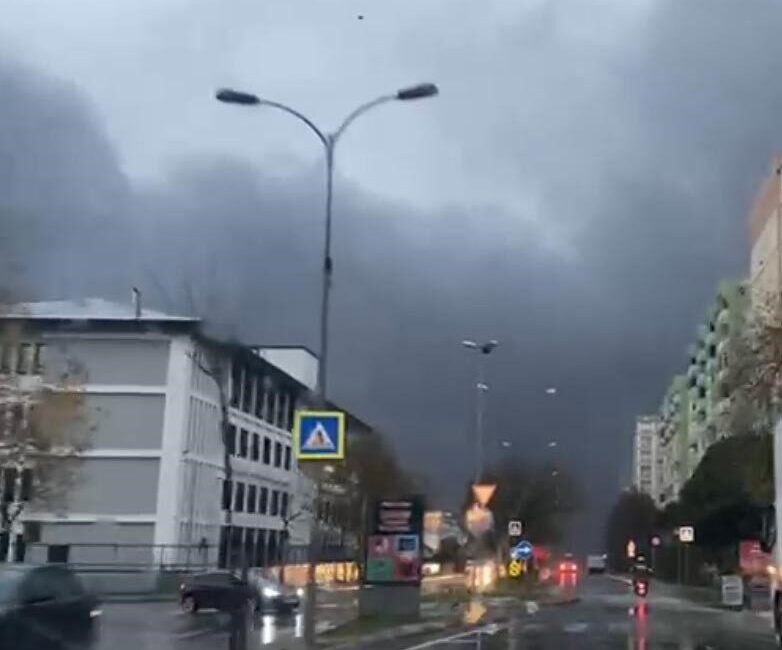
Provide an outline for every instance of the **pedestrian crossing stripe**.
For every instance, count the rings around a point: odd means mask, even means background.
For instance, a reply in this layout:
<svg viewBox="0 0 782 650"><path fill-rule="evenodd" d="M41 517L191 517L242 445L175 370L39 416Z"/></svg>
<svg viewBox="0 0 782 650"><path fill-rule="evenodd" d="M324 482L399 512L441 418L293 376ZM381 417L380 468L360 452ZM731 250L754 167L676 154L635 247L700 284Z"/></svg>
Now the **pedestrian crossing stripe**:
<svg viewBox="0 0 782 650"><path fill-rule="evenodd" d="M295 415L294 430L294 446L295 454L298 460L342 460L345 456L345 413L338 411L297 411Z"/></svg>

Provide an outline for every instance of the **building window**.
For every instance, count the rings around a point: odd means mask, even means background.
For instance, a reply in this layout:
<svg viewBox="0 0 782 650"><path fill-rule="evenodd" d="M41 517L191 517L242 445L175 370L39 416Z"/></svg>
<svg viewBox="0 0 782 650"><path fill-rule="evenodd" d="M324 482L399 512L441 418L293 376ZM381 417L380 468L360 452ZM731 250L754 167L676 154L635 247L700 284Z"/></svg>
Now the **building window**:
<svg viewBox="0 0 782 650"><path fill-rule="evenodd" d="M260 437L258 433L253 433L252 441L251 454L251 460L258 461L260 456Z"/></svg>
<svg viewBox="0 0 782 650"><path fill-rule="evenodd" d="M267 465L271 464L271 441L268 437L264 437L263 446L263 463Z"/></svg>
<svg viewBox="0 0 782 650"><path fill-rule="evenodd" d="M240 432L239 455L242 458L247 458L248 456L249 436L249 432L245 429L241 429Z"/></svg>
<svg viewBox="0 0 782 650"><path fill-rule="evenodd" d="M279 442L275 442L274 453L274 466L279 468L282 464L282 444Z"/></svg>
<svg viewBox="0 0 782 650"><path fill-rule="evenodd" d="M283 492L281 495L281 500L280 513L281 517L286 518L288 514L289 496L287 492Z"/></svg>
<svg viewBox="0 0 782 650"><path fill-rule="evenodd" d="M13 349L11 345L4 345L0 351L0 372L7 374L11 372L12 364L12 351Z"/></svg>
<svg viewBox="0 0 782 650"><path fill-rule="evenodd" d="M17 353L16 373L21 375L28 374L31 368L31 345L26 343L18 346Z"/></svg>
<svg viewBox="0 0 782 650"><path fill-rule="evenodd" d="M249 485L247 492L247 507L246 509L248 513L255 513L256 509L257 493L257 487L254 485Z"/></svg>
<svg viewBox="0 0 782 650"><path fill-rule="evenodd" d="M248 367L245 371L243 379L242 404L242 410L248 414L252 414L253 404L253 390L254 378Z"/></svg>
<svg viewBox="0 0 782 650"><path fill-rule="evenodd" d="M292 431L294 423L295 418L296 400L292 394L288 404L288 425L287 430Z"/></svg>
<svg viewBox="0 0 782 650"><path fill-rule="evenodd" d="M290 395L287 393L282 393L280 397L279 416L278 427L282 429L287 430L289 426L287 419L288 415L288 406L290 402Z"/></svg>
<svg viewBox="0 0 782 650"><path fill-rule="evenodd" d="M255 407L254 411L255 415L258 419L263 419L264 415L264 405L266 393L265 384L266 379L264 375L258 375L256 382L256 392Z"/></svg>
<svg viewBox="0 0 782 650"><path fill-rule="evenodd" d="M285 446L284 461L284 468L289 471L291 467L291 447L288 445Z"/></svg>
<svg viewBox="0 0 782 650"><path fill-rule="evenodd" d="M226 443L227 453L233 455L236 453L236 425L229 425Z"/></svg>
<svg viewBox="0 0 782 650"><path fill-rule="evenodd" d="M271 497L271 509L270 514L273 516L277 516L279 513L279 491L273 489Z"/></svg>
<svg viewBox="0 0 782 650"><path fill-rule="evenodd" d="M234 509L237 512L244 512L244 507L245 487L244 483L236 482L235 496Z"/></svg>
<svg viewBox="0 0 782 650"><path fill-rule="evenodd" d="M222 489L222 510L229 510L231 506L232 496L232 481L227 480L223 480Z"/></svg>
<svg viewBox="0 0 782 650"><path fill-rule="evenodd" d="M34 345L33 356L33 362L32 373L39 375L43 373L43 358L44 344L39 343Z"/></svg>
<svg viewBox="0 0 782 650"><path fill-rule="evenodd" d="M231 377L231 406L238 407L240 403L241 390L242 384L242 369L238 364L234 364L232 368Z"/></svg>
<svg viewBox="0 0 782 650"><path fill-rule="evenodd" d="M268 488L264 487L260 487L259 498L258 510L259 514L266 514L268 509Z"/></svg>

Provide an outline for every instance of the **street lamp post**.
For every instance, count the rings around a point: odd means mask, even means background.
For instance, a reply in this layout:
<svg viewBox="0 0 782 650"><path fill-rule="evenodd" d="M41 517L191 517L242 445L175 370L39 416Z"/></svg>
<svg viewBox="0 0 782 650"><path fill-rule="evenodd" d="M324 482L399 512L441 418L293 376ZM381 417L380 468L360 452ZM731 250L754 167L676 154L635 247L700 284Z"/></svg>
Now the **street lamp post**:
<svg viewBox="0 0 782 650"><path fill-rule="evenodd" d="M369 110L382 104L394 101L409 101L436 96L439 92L438 87L431 83L425 83L398 90L396 93L381 96L358 107L347 116L334 132L325 132L302 113L282 103L261 98L253 94L229 89L221 89L215 94L218 100L225 103L250 106L264 106L279 109L295 117L307 125L320 141L324 148L326 167L325 227L323 261L321 304L319 324L319 346L320 354L317 379L316 397L320 405L324 406L326 401L328 346L330 292L333 269L333 262L331 254L333 186L335 148L339 139L352 122Z"/></svg>
<svg viewBox="0 0 782 650"><path fill-rule="evenodd" d="M436 96L440 92L435 84L425 83L400 89L395 93L381 96L359 106L347 116L334 132L325 132L306 116L295 109L282 103L265 99L250 93L228 89L221 89L216 92L216 99L225 103L247 106L264 106L279 109L302 121L317 137L324 148L326 167L325 227L319 326L319 359L315 395L318 406L325 407L327 396L327 370L329 347L329 315L331 283L333 271L333 262L331 254L333 186L335 149L339 139L352 122L370 109L391 101L409 101ZM313 514L310 534L307 585L307 599L304 616L304 636L307 647L315 647L315 565L319 541L317 506L321 491L320 470L316 474Z"/></svg>
<svg viewBox="0 0 782 650"><path fill-rule="evenodd" d="M488 391L489 387L485 382L485 357L489 355L498 345L498 341L493 340L480 344L472 340L465 340L461 342L464 347L478 352L477 369L476 394L476 462L474 482L478 483L482 477L483 471L484 441L484 394Z"/></svg>

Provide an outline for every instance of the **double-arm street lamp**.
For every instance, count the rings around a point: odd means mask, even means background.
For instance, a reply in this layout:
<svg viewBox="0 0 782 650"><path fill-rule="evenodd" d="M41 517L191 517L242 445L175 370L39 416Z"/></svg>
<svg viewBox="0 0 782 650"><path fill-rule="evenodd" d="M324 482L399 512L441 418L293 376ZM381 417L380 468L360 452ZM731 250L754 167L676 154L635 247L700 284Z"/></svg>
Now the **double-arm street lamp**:
<svg viewBox="0 0 782 650"><path fill-rule="evenodd" d="M316 396L320 406L326 406L327 380L329 311L331 280L333 269L333 261L331 255L332 207L335 148L339 139L354 120L374 107L393 101L412 101L436 96L439 92L437 86L431 83L425 83L397 90L394 94L383 95L359 106L347 116L334 132L325 132L302 113L282 103L265 99L253 94L229 89L221 89L215 94L218 100L225 103L249 106L264 106L281 110L295 117L308 126L320 141L324 148L326 163L325 233L324 243L319 342L319 356Z"/></svg>
<svg viewBox="0 0 782 650"><path fill-rule="evenodd" d="M337 143L350 124L367 111L382 104L394 101L409 101L437 96L438 87L430 82L401 89L392 94L384 95L359 106L346 117L334 132L325 132L306 116L295 109L282 103L265 99L253 94L230 89L222 89L216 92L216 99L225 103L247 106L262 106L278 109L291 115L307 125L324 147L326 167L325 226L319 331L319 359L315 400L320 407L326 407L329 348L329 316L330 294L333 265L331 254L334 157ZM315 647L315 613L316 605L315 564L317 560L319 541L317 514L313 514L310 534L307 583L307 596L304 617L304 636L307 647ZM318 503L321 486L320 473L316 473L314 502Z"/></svg>

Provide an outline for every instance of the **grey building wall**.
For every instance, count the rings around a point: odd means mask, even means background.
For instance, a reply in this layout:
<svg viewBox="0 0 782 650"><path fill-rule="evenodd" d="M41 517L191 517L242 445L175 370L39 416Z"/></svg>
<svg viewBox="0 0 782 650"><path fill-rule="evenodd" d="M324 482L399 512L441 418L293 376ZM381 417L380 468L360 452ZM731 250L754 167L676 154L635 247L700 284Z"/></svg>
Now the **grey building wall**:
<svg viewBox="0 0 782 650"><path fill-rule="evenodd" d="M119 458L91 458L84 461L80 468L79 484L72 490L67 500L67 512L73 513L102 514L152 514L156 512L159 460L154 458L139 459Z"/></svg>
<svg viewBox="0 0 782 650"><path fill-rule="evenodd" d="M162 439L165 395L111 394L88 394L86 398L86 415L90 424L93 429L90 436L90 448L95 449L160 449Z"/></svg>
<svg viewBox="0 0 782 650"><path fill-rule="evenodd" d="M44 361L47 373L58 372L70 361L78 364L85 370L87 384L97 384L160 386L165 385L167 376L169 340L150 337L146 340L137 338L117 337L86 338L58 335L43 337L47 344Z"/></svg>

